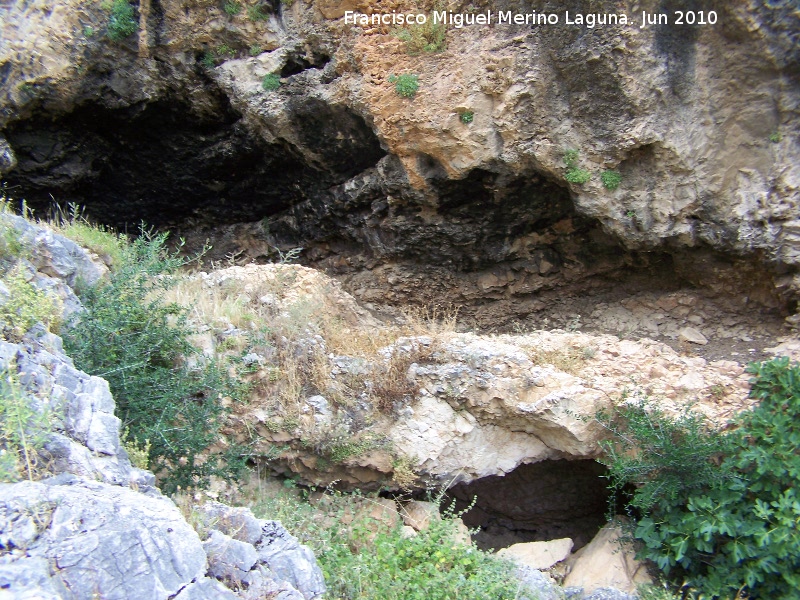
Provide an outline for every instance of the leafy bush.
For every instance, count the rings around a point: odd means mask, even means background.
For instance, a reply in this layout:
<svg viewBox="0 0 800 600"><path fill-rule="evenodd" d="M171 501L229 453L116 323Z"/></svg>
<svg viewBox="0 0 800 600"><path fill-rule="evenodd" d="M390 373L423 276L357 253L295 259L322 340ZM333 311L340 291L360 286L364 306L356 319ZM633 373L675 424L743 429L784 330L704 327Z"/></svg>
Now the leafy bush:
<svg viewBox="0 0 800 600"><path fill-rule="evenodd" d="M447 600L460 598L474 600L510 600L520 597L520 585L512 574L512 565L467 543L456 541L458 515L446 510L442 521L433 521L430 526L413 537L404 537L399 526L391 529L366 516L370 499L357 496L330 495L322 506L327 506L326 514L321 514L306 503L286 498L286 492L279 498L268 499L254 509L269 518L278 519L305 543L312 547L323 571L331 598L353 599L422 600Z"/></svg>
<svg viewBox="0 0 800 600"><path fill-rule="evenodd" d="M620 184L622 179L622 175L618 171L610 170L605 170L601 175L601 179L603 186L607 189L611 191L616 190Z"/></svg>
<svg viewBox="0 0 800 600"><path fill-rule="evenodd" d="M402 97L409 98L413 98L415 95L419 88L418 76L414 74L402 74L398 76L394 75L390 75L389 82L395 84L396 93Z"/></svg>
<svg viewBox="0 0 800 600"><path fill-rule="evenodd" d="M473 122L474 116L474 112L472 111L465 111L460 114L460 119L462 123L468 124L472 122Z"/></svg>
<svg viewBox="0 0 800 600"><path fill-rule="evenodd" d="M252 58L253 57L260 55L263 51L262 47L257 44L253 44L249 49L249 54Z"/></svg>
<svg viewBox="0 0 800 600"><path fill-rule="evenodd" d="M782 358L748 367L753 375L751 396L761 401L755 408L739 415L728 432L721 434L708 431L698 417L691 415L675 420L641 406L625 407L613 428L616 437L607 446L612 484L617 490L628 483L638 486L628 506L640 515L633 535L643 544L640 556L654 562L673 582L684 582L714 598L733 598L743 590L751 597L785 600L800 597L800 497L797 486L800 473L800 366Z"/></svg>
<svg viewBox="0 0 800 600"><path fill-rule="evenodd" d="M397 38L405 42L407 51L409 55L414 56L423 53L435 53L440 52L446 49L446 27L444 23L434 23L434 19L430 18L423 24L412 24L407 27L396 30L395 34Z"/></svg>
<svg viewBox="0 0 800 600"><path fill-rule="evenodd" d="M120 41L130 36L138 30L138 22L135 18L135 11L133 6L126 0L114 0L111 6L111 13L108 25L108 37L114 41Z"/></svg>
<svg viewBox="0 0 800 600"><path fill-rule="evenodd" d="M232 464L225 465L208 456L210 446L217 441L224 413L221 399L236 392L235 386L225 373L213 363L191 370L184 359L198 353L187 340L193 332L187 322L187 310L164 300L164 293L173 283L172 273L186 262L165 250L166 235L153 235L143 231L141 236L124 248L123 259L107 282L82 290L80 297L86 309L64 336L66 348L79 368L108 380L117 404L117 414L129 428L131 437L140 448L150 442L150 464L154 471L164 476L163 487L167 493L182 487L202 485L210 474L232 476L237 465L234 455Z"/></svg>
<svg viewBox="0 0 800 600"><path fill-rule="evenodd" d="M571 149L565 151L564 159L567 169L565 174L565 178L568 182L579 185L587 182L591 177L591 173L588 171L578 167L578 158L579 154L577 150Z"/></svg>
<svg viewBox="0 0 800 600"><path fill-rule="evenodd" d="M262 88L266 91L274 91L280 89L281 83L279 75L272 73L269 74L265 75L262 81Z"/></svg>
<svg viewBox="0 0 800 600"><path fill-rule="evenodd" d="M52 430L51 413L42 407L35 407L20 387L15 366L10 364L0 375L0 482L11 482L26 478L32 480L40 476L40 453Z"/></svg>

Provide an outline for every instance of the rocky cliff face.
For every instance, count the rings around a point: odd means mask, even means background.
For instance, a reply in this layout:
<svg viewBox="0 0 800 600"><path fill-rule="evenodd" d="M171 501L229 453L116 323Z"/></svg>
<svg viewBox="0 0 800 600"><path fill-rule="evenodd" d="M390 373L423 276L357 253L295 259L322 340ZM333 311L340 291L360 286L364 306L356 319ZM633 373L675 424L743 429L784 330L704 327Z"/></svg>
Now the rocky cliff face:
<svg viewBox="0 0 800 600"><path fill-rule="evenodd" d="M344 10L387 13L414 8L407 2L307 1L243 3L237 14L216 1L143 0L135 6L139 32L116 44L104 36L110 13L95 3L72 0L55 7L33 2L1 9L4 29L0 57L0 153L3 176L37 207L56 199L84 203L97 218L119 225L145 221L214 239L218 250L259 258L278 248L304 247L304 260L337 272L364 300L481 303L489 299L506 304L492 319L529 314L548 290L580 292L635 271L650 273L654 282L682 281L732 293L789 315L796 308L800 254L798 144L800 16L789 2L704 3L718 17L715 25L677 26L673 11L698 8L685 3L599 4L598 13L626 13L632 25L566 26L564 11L580 7L561 3L512 1L449 3L451 12L556 13L562 25L449 27L444 52L412 56L387 26L361 27L343 23ZM399 97L388 77L400 73L418 74L419 90L413 98ZM593 174L582 186L566 181L565 149L578 150L577 166ZM669 24L640 28L642 11L668 14ZM599 175L609 169L622 176L618 189L606 190ZM262 89L262 77L278 73L282 86L273 92Z"/></svg>

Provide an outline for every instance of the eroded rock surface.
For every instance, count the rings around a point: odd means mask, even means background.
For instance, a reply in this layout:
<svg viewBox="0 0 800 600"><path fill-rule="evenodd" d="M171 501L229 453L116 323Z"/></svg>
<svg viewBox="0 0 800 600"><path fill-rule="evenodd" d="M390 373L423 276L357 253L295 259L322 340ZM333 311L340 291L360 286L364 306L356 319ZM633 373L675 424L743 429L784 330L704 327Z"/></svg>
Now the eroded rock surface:
<svg viewBox="0 0 800 600"><path fill-rule="evenodd" d="M116 44L105 36L109 13L94 2L71 0L55 8L34 3L3 7L3 44L0 48L0 163L7 177L34 205L78 200L97 217L118 225L140 221L181 228L201 244L210 235L220 253L260 259L294 247L304 247L303 259L336 272L366 301L430 302L437 298L475 306L489 299L505 306L499 315L528 315L537 310L539 296L549 290L584 290L634 270L651 273L655 284L669 278L748 297L782 317L796 310L800 249L798 233L798 14L788 3L715 5L717 25L639 27L640 11L657 12L656 2L597 6L600 12L624 11L634 22L628 25L527 27L502 25L449 28L444 52L412 56L387 27L358 27L343 23L344 10L403 12L412 3L303 1L260 5L261 17L226 14L220 4L203 0L136 3L139 32ZM562 4L486 1L451 3L450 11L555 12L564 18ZM413 99L400 97L388 79L391 73L416 73L421 87ZM579 150L578 165L593 175L583 186L566 181L565 149ZM623 177L617 190L606 190L599 175L610 169ZM281 77L279 90L264 91L261 79L270 72ZM468 124L459 118L467 110L474 116Z"/></svg>

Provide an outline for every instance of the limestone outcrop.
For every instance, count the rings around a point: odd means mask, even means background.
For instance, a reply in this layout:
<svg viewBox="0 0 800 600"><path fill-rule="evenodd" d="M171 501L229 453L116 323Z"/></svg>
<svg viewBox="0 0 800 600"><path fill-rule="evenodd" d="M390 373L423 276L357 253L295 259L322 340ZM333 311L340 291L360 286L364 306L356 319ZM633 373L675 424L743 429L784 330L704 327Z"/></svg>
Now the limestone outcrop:
<svg viewBox="0 0 800 600"><path fill-rule="evenodd" d="M341 273L351 289L366 288L427 301L437 296L469 304L479 299L514 300L507 310L525 315L536 295L603 275L618 276L632 267L662 268L677 279L713 288L720 285L788 315L797 299L800 246L798 227L798 13L789 3L748 2L714 7L715 24L678 25L673 11L667 24L640 27L644 15L660 12L656 2L597 5L601 13L625 14L630 24L568 26L562 5L489 1L448 3L451 13L492 12L495 24L448 28L443 52L412 55L389 27L345 24L345 9L374 13L431 10L430 2L323 2L263 3L227 14L218 2L135 2L138 32L116 43L106 37L109 10L85 0L71 0L54 8L35 2L1 7L0 168L34 205L76 200L105 222L181 227L202 243L210 234L218 249L257 258L281 248L304 247L304 260ZM531 13L557 14L559 25L529 26L497 24L498 12ZM413 99L399 96L388 78L392 73L418 75L419 89ZM567 149L579 151L572 163L592 176L583 184L569 183L564 155ZM607 170L621 174L620 186L608 190L600 177ZM281 77L278 90L264 90L261 82L268 73Z"/></svg>
<svg viewBox="0 0 800 600"><path fill-rule="evenodd" d="M16 332L0 341L0 370L2 374L3 446L0 456L0 474L13 481L24 458L22 470L31 480L15 483L0 483L0 588L6 598L81 599L97 596L112 599L153 599L208 600L275 597L300 600L312 600L326 591L322 573L311 550L302 545L277 522L257 519L249 511L218 505L209 510L208 538L204 543L172 500L160 494L153 473L133 466L120 440L120 419L114 415L115 405L106 380L78 370L65 354L61 338L36 323L25 333ZM50 229L7 214L0 214L5 240L15 242L17 266L26 273L30 284L64 300L51 306L68 317L83 310L74 290L75 285L97 283L107 269L97 257ZM250 527L247 539L235 542L225 534L236 535L232 522L244 518ZM0 304L3 308L19 290L6 290Z"/></svg>

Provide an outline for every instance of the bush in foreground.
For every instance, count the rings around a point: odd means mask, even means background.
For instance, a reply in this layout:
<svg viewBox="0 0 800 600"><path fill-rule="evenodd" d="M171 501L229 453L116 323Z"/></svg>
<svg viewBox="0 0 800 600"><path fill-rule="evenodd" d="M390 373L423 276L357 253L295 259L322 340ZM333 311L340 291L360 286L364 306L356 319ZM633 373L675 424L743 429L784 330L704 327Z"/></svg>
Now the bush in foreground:
<svg viewBox="0 0 800 600"><path fill-rule="evenodd" d="M625 406L613 420L604 420L616 435L606 446L612 486L618 489L631 484L637 487L627 507L639 517L633 535L641 544L639 556L655 563L671 582L686 584L712 598L735 598L743 593L752 598L787 600L800 598L800 497L797 486L800 478L800 366L783 358L748 367L754 376L750 395L761 402L753 409L739 415L728 432L721 434L709 430L698 416L688 414L674 420L641 403Z"/></svg>
<svg viewBox="0 0 800 600"><path fill-rule="evenodd" d="M209 475L231 476L240 462L233 453L220 462L208 456L211 444L217 443L224 413L221 400L236 393L235 385L223 370L212 362L197 361L200 367L190 368L185 359L198 353L187 340L193 332L187 321L187 309L164 300L164 294L173 284L172 274L187 261L165 250L166 234L153 235L143 231L139 238L122 247L119 263L106 282L82 290L81 299L86 309L64 336L67 351L80 369L108 380L117 405L116 413L124 422L139 447L150 446L150 468L163 476L162 487L167 493L181 487L202 485Z"/></svg>

